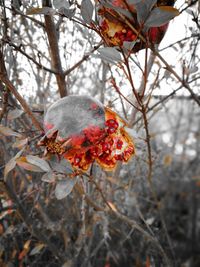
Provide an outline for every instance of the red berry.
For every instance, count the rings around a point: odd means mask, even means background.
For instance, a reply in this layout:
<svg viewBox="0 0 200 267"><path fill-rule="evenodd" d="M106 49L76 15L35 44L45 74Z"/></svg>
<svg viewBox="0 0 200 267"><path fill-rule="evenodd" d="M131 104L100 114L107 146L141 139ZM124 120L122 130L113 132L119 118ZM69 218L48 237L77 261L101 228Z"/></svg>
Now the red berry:
<svg viewBox="0 0 200 267"><path fill-rule="evenodd" d="M120 154L114 156L116 160L122 161L123 160L123 156Z"/></svg>
<svg viewBox="0 0 200 267"><path fill-rule="evenodd" d="M113 119L110 119L106 121L105 125L109 127L112 127L117 129L118 127L119 126L117 121Z"/></svg>
<svg viewBox="0 0 200 267"><path fill-rule="evenodd" d="M103 152L107 152L105 153L109 152L109 151L111 147L109 143L105 142L104 142L100 145L102 145L102 148Z"/></svg>
<svg viewBox="0 0 200 267"><path fill-rule="evenodd" d="M131 37L133 32L130 30L128 30L127 35L129 37Z"/></svg>
<svg viewBox="0 0 200 267"><path fill-rule="evenodd" d="M79 163L81 162L81 155L77 155L77 153L74 158L73 164L76 166L80 164Z"/></svg>
<svg viewBox="0 0 200 267"><path fill-rule="evenodd" d="M116 145L117 149L121 149L123 145L123 141L119 139L118 138Z"/></svg>
<svg viewBox="0 0 200 267"><path fill-rule="evenodd" d="M112 134L116 132L117 129L113 127L109 127L107 130L108 135L109 134Z"/></svg>

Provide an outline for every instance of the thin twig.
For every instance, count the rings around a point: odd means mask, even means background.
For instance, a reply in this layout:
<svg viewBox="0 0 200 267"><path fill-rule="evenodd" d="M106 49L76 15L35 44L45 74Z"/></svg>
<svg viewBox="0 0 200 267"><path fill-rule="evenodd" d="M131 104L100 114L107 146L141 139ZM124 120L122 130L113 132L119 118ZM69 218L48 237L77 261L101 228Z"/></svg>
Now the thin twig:
<svg viewBox="0 0 200 267"><path fill-rule="evenodd" d="M49 72L54 74L58 74L58 72L52 69L46 67L40 63L35 60L34 58L29 55L24 51L23 51L21 47L23 46L21 45L18 46L16 45L10 41L8 40L2 39L2 41L8 44L12 47L17 51L18 51L28 59L31 61L35 64L41 69Z"/></svg>
<svg viewBox="0 0 200 267"><path fill-rule="evenodd" d="M163 62L166 67L166 68L169 72L175 76L175 77L182 85L184 87L188 90L192 97L199 106L200 106L200 101L196 94L193 91L190 87L188 83L182 79L181 78L175 71L167 62L160 54L155 48L152 48L152 50L157 57Z"/></svg>
<svg viewBox="0 0 200 267"><path fill-rule="evenodd" d="M92 55L90 54L92 54L104 43L102 42L101 42L91 50L88 54L84 55L82 59L75 64L70 68L68 70L64 71L64 75L66 76L68 75L77 68L85 61Z"/></svg>
<svg viewBox="0 0 200 267"><path fill-rule="evenodd" d="M0 48L0 79L5 85L8 90L14 95L21 105L25 111L29 116L32 121L33 125L40 131L43 131L43 129L41 125L34 115L29 107L29 106L24 99L19 93L16 89L14 85L12 83L7 76L7 72L5 66L4 57L3 59L3 54Z"/></svg>

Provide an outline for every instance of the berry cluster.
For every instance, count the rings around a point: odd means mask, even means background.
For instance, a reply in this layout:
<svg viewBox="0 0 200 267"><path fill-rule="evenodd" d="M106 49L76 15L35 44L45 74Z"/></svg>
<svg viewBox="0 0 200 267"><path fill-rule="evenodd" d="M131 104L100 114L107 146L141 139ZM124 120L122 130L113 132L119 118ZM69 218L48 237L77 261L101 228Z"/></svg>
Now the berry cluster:
<svg viewBox="0 0 200 267"><path fill-rule="evenodd" d="M127 162L135 152L133 143L129 136L124 129L124 124L122 124L122 120L117 117L118 116L114 117L112 112L112 114L108 112L108 118L105 123L105 130L104 128L105 137L99 140L96 144L92 146L86 151L80 149L73 152L75 153L67 153L63 156L68 160L69 160L73 167L78 168L83 170L87 170L91 163L95 161L102 167L107 170L112 170L116 165L117 161ZM88 127L87 131L91 130ZM98 136L95 137L98 138Z"/></svg>
<svg viewBox="0 0 200 267"><path fill-rule="evenodd" d="M125 25L118 22L116 27L116 24L106 19L104 19L101 24L100 28L101 34L105 41L108 45L115 45L122 46L124 41L126 41L131 42L136 40L137 38L136 34L128 27Z"/></svg>
<svg viewBox="0 0 200 267"><path fill-rule="evenodd" d="M68 131L67 127L67 123L64 119L55 125L51 124L51 108L44 125L46 134L38 144L46 147L46 152L50 154L55 154L60 158L64 158L70 162L74 169L80 169L84 171L88 170L89 166L95 161L103 168L107 170L112 170L116 167L117 161L127 162L135 152L133 141L132 139L125 130L126 122L122 119L114 112L107 108L103 108L93 102L89 107L89 111L92 119L83 125L86 127L77 127L77 131L74 131L64 137L63 132L64 127L66 132ZM76 126L76 119L73 120ZM81 125L82 121L79 122ZM92 124L93 117L94 119Z"/></svg>
<svg viewBox="0 0 200 267"><path fill-rule="evenodd" d="M161 41L168 27L168 23L162 25L158 27L152 27L146 32L143 31L143 24L138 23L137 11L134 5L129 3L122 0L112 0L110 4L112 4L113 8L107 7L101 4L98 11L99 17L99 33L105 42L109 46L118 46L122 47L125 40L126 41L130 42L138 40L131 52L136 52L144 48L148 47L152 44L159 44ZM170 7L168 6L173 6L174 2L173 0L157 0L153 8L161 6ZM126 21L122 19L118 12L116 8L122 9L124 10L124 16L126 17ZM139 33L137 35L128 25L132 25L134 29ZM132 15L132 17L125 15L125 11ZM143 39L139 38L138 35L143 36ZM128 20L129 24L126 24Z"/></svg>

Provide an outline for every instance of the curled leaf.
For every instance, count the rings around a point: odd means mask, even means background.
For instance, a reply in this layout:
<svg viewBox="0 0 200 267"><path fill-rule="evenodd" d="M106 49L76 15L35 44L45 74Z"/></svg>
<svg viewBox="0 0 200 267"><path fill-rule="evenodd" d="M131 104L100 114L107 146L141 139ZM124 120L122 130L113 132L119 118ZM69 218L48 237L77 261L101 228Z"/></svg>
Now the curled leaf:
<svg viewBox="0 0 200 267"><path fill-rule="evenodd" d="M21 157L16 160L17 165L27 170L35 172L44 172L44 170L43 170L37 166L32 164L28 162L27 161L26 157Z"/></svg>
<svg viewBox="0 0 200 267"><path fill-rule="evenodd" d="M5 165L4 174L5 179L6 178L9 172L15 168L16 164L16 162L14 158L13 158Z"/></svg>
<svg viewBox="0 0 200 267"><path fill-rule="evenodd" d="M10 160L6 165L4 171L4 178L5 180L9 172L15 168L16 164L16 159L20 157L24 150L24 148L22 149L12 158Z"/></svg>

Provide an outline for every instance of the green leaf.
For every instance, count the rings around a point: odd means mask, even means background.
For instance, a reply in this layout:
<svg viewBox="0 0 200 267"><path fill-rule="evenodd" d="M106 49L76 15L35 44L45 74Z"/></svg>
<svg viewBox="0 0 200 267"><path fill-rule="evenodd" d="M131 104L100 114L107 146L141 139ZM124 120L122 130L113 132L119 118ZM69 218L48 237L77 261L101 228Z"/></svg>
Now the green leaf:
<svg viewBox="0 0 200 267"><path fill-rule="evenodd" d="M151 13L147 20L146 20L144 25L149 28L152 27L158 27L163 25L167 23L176 16L177 16L180 14L178 10L176 8L169 6L162 6L160 7L154 8Z"/></svg>

